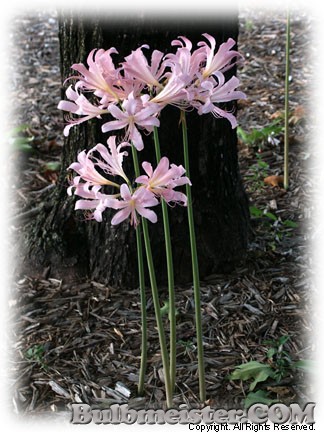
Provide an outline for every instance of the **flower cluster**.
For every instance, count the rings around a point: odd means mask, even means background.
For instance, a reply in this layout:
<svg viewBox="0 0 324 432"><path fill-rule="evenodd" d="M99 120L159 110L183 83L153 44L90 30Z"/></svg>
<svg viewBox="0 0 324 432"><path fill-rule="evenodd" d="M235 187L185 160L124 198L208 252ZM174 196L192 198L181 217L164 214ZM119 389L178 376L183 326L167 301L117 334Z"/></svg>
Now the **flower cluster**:
<svg viewBox="0 0 324 432"><path fill-rule="evenodd" d="M73 193L81 198L76 204L76 209L94 210L91 216L98 221L102 221L102 212L108 207L119 210L111 220L114 225L130 217L130 223L136 226L138 222L137 213L156 223L156 213L148 208L158 204L160 200L186 205L186 196L181 192L173 190L175 187L190 183L182 166L171 165L166 157L162 158L154 171L149 162L144 162L142 166L146 174L138 177L135 181L139 186L134 191L122 167L123 158L127 155L125 147L132 145L140 152L144 147L141 131L148 133L160 125L159 114L166 105L174 105L183 110L196 109L199 115L210 113L217 117L223 117L229 120L233 129L237 124L235 116L221 107L223 103L244 98L245 94L237 89L239 81L235 76L226 81L224 73L241 59L240 53L232 49L236 42L231 38L216 49L215 39L208 34L202 34L205 40L198 43L197 48L193 50L192 43L183 35L170 44L176 48L176 52L164 54L154 49L149 62L144 53L149 46L143 45L124 58L123 62L116 67L111 56L118 53L116 48L92 50L87 59L88 68L82 64L73 64L72 68L77 74L69 78L75 80L74 85L70 85L66 92L67 99L59 103L58 108L70 113L70 119L64 130L64 135L68 135L71 127L93 118L103 119L102 133L124 129L123 142L117 145L115 135L109 138L106 146L99 144L87 152L83 151L78 156L78 161L70 166L77 174L68 190L69 195ZM125 183L119 184L106 176L120 176ZM117 189L116 193L110 195L105 192L105 185ZM91 102L85 95L92 94Z"/></svg>
<svg viewBox="0 0 324 432"><path fill-rule="evenodd" d="M75 209L92 210L91 217L98 222L102 222L102 212L107 208L119 210L112 219L112 224L116 225L130 217L130 223L136 227L139 221L137 213L154 223L158 220L156 213L148 208L159 204L159 199L163 199L168 203L172 202L186 205L186 196L182 193L173 189L177 186L191 183L184 175L185 171L183 167L170 164L167 157L163 157L155 169L147 162L143 162L142 166L147 175L142 175L134 180L139 185L134 189L123 169L123 159L127 152L121 150L131 144L124 142L116 146L116 136L111 136L107 142L107 147L99 143L88 152L82 151L78 156L78 161L71 164L69 168L74 170L78 174L68 189L68 194L72 196L73 190L75 195L81 198L76 202ZM109 195L105 191L105 186L109 186L115 189L115 193ZM121 184L110 179L117 176L121 178Z"/></svg>

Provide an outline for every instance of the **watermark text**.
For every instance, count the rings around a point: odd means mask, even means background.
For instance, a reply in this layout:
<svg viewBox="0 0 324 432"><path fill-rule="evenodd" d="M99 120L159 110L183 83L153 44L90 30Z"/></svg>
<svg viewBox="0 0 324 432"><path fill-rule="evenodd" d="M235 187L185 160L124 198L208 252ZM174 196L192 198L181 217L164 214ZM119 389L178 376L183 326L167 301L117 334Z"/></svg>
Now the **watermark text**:
<svg viewBox="0 0 324 432"><path fill-rule="evenodd" d="M288 406L279 403L269 406L259 403L252 405L248 410L234 409L227 410L223 409L212 409L208 406L202 409L179 410L175 409L169 409L165 411L161 409L146 409L136 410L129 408L127 404L115 404L106 409L92 409L88 404L78 403L72 404L72 413L71 424L87 424L91 423L98 424L132 424L136 423L141 424L189 424L189 430L195 431L206 432L229 430L225 427L229 424L245 424L247 428L250 422L261 427L257 430L268 430L260 426L267 426L266 423L270 421L279 427L277 430L285 430L284 426L288 423L291 425L303 424L303 426L315 424L314 415L315 403L308 403L302 408L297 404L292 404ZM221 425L224 428L216 428ZM246 430L254 430L256 429L243 429ZM308 427L308 431L313 429Z"/></svg>

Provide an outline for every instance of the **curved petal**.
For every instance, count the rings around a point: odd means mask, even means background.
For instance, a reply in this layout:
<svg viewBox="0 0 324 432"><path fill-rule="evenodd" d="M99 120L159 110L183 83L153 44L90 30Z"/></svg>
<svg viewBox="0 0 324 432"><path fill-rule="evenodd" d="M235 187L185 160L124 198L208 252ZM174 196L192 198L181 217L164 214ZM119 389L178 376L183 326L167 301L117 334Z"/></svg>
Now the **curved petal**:
<svg viewBox="0 0 324 432"><path fill-rule="evenodd" d="M161 108L158 104L154 103L148 105L140 111L135 114L135 121L138 122L145 120L149 118L157 118L153 116L158 113L161 109Z"/></svg>
<svg viewBox="0 0 324 432"><path fill-rule="evenodd" d="M155 170L151 178L151 180L153 183L160 184L162 178L168 173L169 167L169 160L166 156L162 157Z"/></svg>
<svg viewBox="0 0 324 432"><path fill-rule="evenodd" d="M95 200L84 200L80 199L76 201L74 209L77 210L88 210L96 208L96 205L97 207L99 201Z"/></svg>
<svg viewBox="0 0 324 432"><path fill-rule="evenodd" d="M113 104L112 104L108 107L108 111L112 114L112 116L119 120L121 120L127 118L127 116L120 108Z"/></svg>
<svg viewBox="0 0 324 432"><path fill-rule="evenodd" d="M60 101L57 107L57 108L61 110L66 111L73 113L76 113L80 107L73 102L66 101L62 100L63 101Z"/></svg>
<svg viewBox="0 0 324 432"><path fill-rule="evenodd" d="M212 112L215 117L223 117L227 119L231 124L232 129L235 129L233 128L237 127L237 122L236 117L232 114L226 111L221 109L218 107L214 106Z"/></svg>
<svg viewBox="0 0 324 432"><path fill-rule="evenodd" d="M117 212L113 217L111 221L112 226L113 225L116 225L122 222L128 218L131 212L131 210L129 207L125 207L125 208Z"/></svg>
<svg viewBox="0 0 324 432"><path fill-rule="evenodd" d="M127 184L125 183L123 183L120 187L120 192L122 199L124 199L126 201L130 201L132 198L132 196L129 188Z"/></svg>
<svg viewBox="0 0 324 432"><path fill-rule="evenodd" d="M103 133L115 130L117 130L125 128L128 124L128 123L124 121L114 120L113 121L107 122L102 125L102 129L101 127Z"/></svg>
<svg viewBox="0 0 324 432"><path fill-rule="evenodd" d="M143 175L140 176L135 179L136 184L137 183L147 185L149 180L148 177L149 176Z"/></svg>
<svg viewBox="0 0 324 432"><path fill-rule="evenodd" d="M146 208L139 206L137 207L136 208L137 212L142 216L149 220L151 221L149 222L156 223L157 221L157 216L155 212Z"/></svg>
<svg viewBox="0 0 324 432"><path fill-rule="evenodd" d="M142 163L142 167L147 174L147 175L151 177L153 173L153 169L151 163L145 161Z"/></svg>
<svg viewBox="0 0 324 432"><path fill-rule="evenodd" d="M158 127L160 126L160 120L155 117L150 117L143 120L136 120L136 124L139 126L144 128L148 130L155 126Z"/></svg>
<svg viewBox="0 0 324 432"><path fill-rule="evenodd" d="M143 150L144 146L141 134L140 133L135 126L131 126L129 130L129 137L136 149L139 151Z"/></svg>

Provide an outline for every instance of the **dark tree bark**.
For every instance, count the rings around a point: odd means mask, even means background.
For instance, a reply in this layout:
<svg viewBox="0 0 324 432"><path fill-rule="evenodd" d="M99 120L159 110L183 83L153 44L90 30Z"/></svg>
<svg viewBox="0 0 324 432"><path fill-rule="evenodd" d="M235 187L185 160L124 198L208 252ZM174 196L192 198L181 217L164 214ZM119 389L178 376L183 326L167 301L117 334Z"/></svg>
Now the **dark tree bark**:
<svg viewBox="0 0 324 432"><path fill-rule="evenodd" d="M51 266L52 275L63 277L68 274L92 277L96 280L124 287L137 285L137 270L134 229L125 222L114 228L110 223L112 215L108 209L102 223L83 220L81 213L73 210L74 200L66 195L67 177L66 168L75 160L78 152L99 142L106 143L109 134L101 134L99 121L95 120L71 129L70 136L66 139L62 156L62 169L57 187L46 201L43 212L34 222L27 236L29 262L36 268ZM227 120L216 119L211 115L200 116L192 112L187 115L189 138L192 190L201 278L216 271L230 270L244 255L247 243L248 223L248 207L238 167L236 130L232 130ZM90 49L115 47L119 52L116 62L121 61L132 50L145 43L149 44L152 50L170 51L171 41L181 35L188 37L195 44L202 39L201 34L207 32L214 36L218 45L230 37L237 39L238 27L237 17L208 20L203 16L172 20L143 17L110 18L105 21L94 15L89 19L75 14L61 16L59 29L62 81L72 74L70 67L74 63L85 62ZM181 207L170 209L171 228L176 282L191 281L191 263L186 209ZM179 110L171 107L162 111L159 133L162 155L167 155L172 163L183 164L181 129L179 122ZM162 223L150 224L151 235L158 280L165 283L165 255ZM145 138L145 149L139 154L140 159L155 162L153 137L149 136ZM128 162L126 169L131 170L132 163Z"/></svg>

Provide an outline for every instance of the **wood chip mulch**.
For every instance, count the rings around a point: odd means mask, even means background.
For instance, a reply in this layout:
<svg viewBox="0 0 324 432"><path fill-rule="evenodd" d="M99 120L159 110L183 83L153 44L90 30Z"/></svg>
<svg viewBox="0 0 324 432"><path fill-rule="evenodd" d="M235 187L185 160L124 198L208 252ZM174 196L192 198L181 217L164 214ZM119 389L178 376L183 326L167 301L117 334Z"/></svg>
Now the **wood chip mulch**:
<svg viewBox="0 0 324 432"><path fill-rule="evenodd" d="M207 391L210 406L241 407L248 390L248 384L227 378L237 365L253 360L266 362L267 340L278 340L280 336L289 335L285 348L293 360L312 359L315 348L312 338L312 301L311 262L308 244L313 228L311 200L314 180L310 165L315 157L309 139L312 130L307 121L307 103L310 99L309 84L313 72L311 62L304 61L311 44L311 18L294 11L291 18L291 62L290 103L291 111L300 115L291 124L290 159L290 186L287 192L280 185L264 184L264 176L281 176L283 172L283 137L279 133L277 140L263 143L261 149L239 142L239 154L242 176L252 207L262 210L262 214L252 215L252 234L245 265L230 274L214 274L203 280L201 287ZM164 407L165 397L158 340L151 299L148 304L149 334L148 368L144 398L136 395L140 354L140 307L138 291L123 291L89 280L69 282L47 278L45 270L43 279L35 279L26 274L14 279L9 302L8 330L11 337L12 368L11 375L13 409L17 414L64 413L71 402L83 402L106 408L112 403L127 403L132 407ZM21 175L13 190L12 219L10 225L11 234L18 239L22 224L26 224L39 211L43 195L56 184L55 172L44 170L47 162L59 161L63 133L61 113L56 108L61 97L56 12L17 16L12 31L12 47L13 65L11 83L13 96L19 95L20 105L17 109L15 126L28 123L35 152L30 156L12 155L12 163L22 163ZM240 10L239 49L246 59L237 72L249 99L239 104L238 123L246 131L267 126L284 108L285 15L280 11L272 16L263 12ZM198 405L198 383L194 323L193 291L191 285L177 288L178 332L178 364L175 404ZM279 386L268 382L259 387L271 392L272 397L286 403L311 401L315 393L307 374L291 374ZM265 164L262 169L257 168L260 156ZM265 212L276 216L272 220Z"/></svg>

